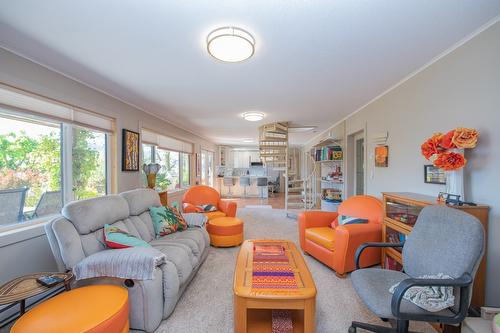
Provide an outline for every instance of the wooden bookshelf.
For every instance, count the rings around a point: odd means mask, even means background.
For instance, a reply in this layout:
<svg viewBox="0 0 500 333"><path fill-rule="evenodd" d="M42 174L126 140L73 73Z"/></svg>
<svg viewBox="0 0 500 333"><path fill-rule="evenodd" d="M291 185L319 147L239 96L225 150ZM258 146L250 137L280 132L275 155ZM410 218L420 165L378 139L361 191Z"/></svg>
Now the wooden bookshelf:
<svg viewBox="0 0 500 333"><path fill-rule="evenodd" d="M409 235L413 228L412 221L417 219L420 210L429 205L444 204L438 202L436 197L407 192L383 192L384 210L384 219L382 241L397 241L390 237L391 230L400 233L403 237ZM485 289L486 267L486 253L482 260L475 278L471 306L478 308L485 305ZM484 228L487 237L489 207L485 205L479 205L475 206L450 206L448 207L461 210L474 216L479 219ZM385 267L387 256L395 260L402 266L402 260L401 253L391 248L387 248L382 251L382 266ZM406 217L403 211L400 216L391 209L392 204L399 205L406 208ZM407 222L401 222L398 218L402 220Z"/></svg>

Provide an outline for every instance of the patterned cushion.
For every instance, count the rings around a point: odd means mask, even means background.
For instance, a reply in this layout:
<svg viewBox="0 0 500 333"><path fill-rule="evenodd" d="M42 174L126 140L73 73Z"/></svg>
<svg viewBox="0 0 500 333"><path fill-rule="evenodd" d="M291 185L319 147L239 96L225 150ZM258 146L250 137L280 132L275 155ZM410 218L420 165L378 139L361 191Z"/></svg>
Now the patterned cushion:
<svg viewBox="0 0 500 333"><path fill-rule="evenodd" d="M204 204L202 205L198 205L196 206L196 210L199 212L210 212L217 211L217 207L211 204Z"/></svg>
<svg viewBox="0 0 500 333"><path fill-rule="evenodd" d="M367 223L368 223L368 220L366 219L353 217L340 215L338 217L338 225L360 224Z"/></svg>
<svg viewBox="0 0 500 333"><path fill-rule="evenodd" d="M150 207L150 214L155 228L155 232L157 236L164 236L175 232L179 230L180 231L187 229L187 224L185 220L179 212L175 208L169 207Z"/></svg>
<svg viewBox="0 0 500 333"><path fill-rule="evenodd" d="M106 224L103 229L103 236L105 244L110 248L121 249L119 248L138 247L151 247L151 245L141 239L136 237L121 229L117 227Z"/></svg>

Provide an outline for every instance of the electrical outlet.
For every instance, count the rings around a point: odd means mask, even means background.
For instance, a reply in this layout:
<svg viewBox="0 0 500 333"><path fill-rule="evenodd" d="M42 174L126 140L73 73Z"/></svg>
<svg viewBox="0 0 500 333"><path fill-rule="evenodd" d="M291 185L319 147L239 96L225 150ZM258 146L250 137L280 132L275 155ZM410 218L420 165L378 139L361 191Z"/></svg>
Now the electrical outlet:
<svg viewBox="0 0 500 333"><path fill-rule="evenodd" d="M499 313L500 313L500 308L488 307L481 307L481 318L485 319L486 320L493 320L494 316Z"/></svg>

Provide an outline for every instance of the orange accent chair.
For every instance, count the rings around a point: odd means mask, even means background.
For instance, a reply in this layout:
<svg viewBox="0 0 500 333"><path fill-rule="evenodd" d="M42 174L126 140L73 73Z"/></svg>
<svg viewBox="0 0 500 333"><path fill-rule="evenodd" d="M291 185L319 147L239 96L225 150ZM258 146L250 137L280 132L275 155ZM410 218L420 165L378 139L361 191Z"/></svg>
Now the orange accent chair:
<svg viewBox="0 0 500 333"><path fill-rule="evenodd" d="M302 212L298 217L300 246L305 253L309 254L334 270L338 276L342 277L355 269L355 252L360 245L367 242L380 242L382 234L383 206L380 200L371 196L353 196L342 203L339 207L337 212L311 211ZM362 268L380 263L381 257L380 249L371 248L364 251L360 261ZM341 215L367 219L368 223L361 224L339 225L336 218Z"/></svg>
<svg viewBox="0 0 500 333"><path fill-rule="evenodd" d="M219 192L212 187L201 185L197 185L188 189L184 194L182 200L183 208L183 212L188 213L194 213L199 212L196 206L201 205L210 204L216 206L218 211L204 213L207 217L210 220L221 217L236 217L237 203L225 200L221 200Z"/></svg>

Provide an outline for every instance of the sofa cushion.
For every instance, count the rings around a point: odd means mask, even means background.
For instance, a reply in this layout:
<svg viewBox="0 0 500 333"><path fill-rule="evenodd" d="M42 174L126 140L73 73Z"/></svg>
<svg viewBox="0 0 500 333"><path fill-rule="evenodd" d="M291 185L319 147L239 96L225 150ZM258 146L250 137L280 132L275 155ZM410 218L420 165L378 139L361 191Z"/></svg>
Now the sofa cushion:
<svg viewBox="0 0 500 333"><path fill-rule="evenodd" d="M188 246L174 241L151 243L153 247L166 255L166 260L173 263L176 267L179 280L181 285L187 281L198 261L193 255L190 250Z"/></svg>
<svg viewBox="0 0 500 333"><path fill-rule="evenodd" d="M213 212L209 212L203 213L208 219L209 220L215 219L221 217L225 217L226 215L226 214L220 211L215 211Z"/></svg>
<svg viewBox="0 0 500 333"><path fill-rule="evenodd" d="M142 188L143 189L137 189L120 193L120 196L125 199L128 204L129 208L129 215L135 216L140 215L151 207L157 207L161 206L160 198L158 194L155 190Z"/></svg>
<svg viewBox="0 0 500 333"><path fill-rule="evenodd" d="M193 266L197 265L199 259L205 250L205 249L209 247L209 239L208 234L205 229L197 228L189 228L185 231L167 235L163 237L157 239L149 243L154 247L172 243L181 244L187 249L189 249L189 253L192 258Z"/></svg>
<svg viewBox="0 0 500 333"><path fill-rule="evenodd" d="M80 235L88 234L99 229L103 228L105 224L112 224L116 221L126 219L129 215L129 208L127 202L121 196L115 195L109 195L105 196L99 197L89 199L71 202L64 207L61 214L74 225Z"/></svg>
<svg viewBox="0 0 500 333"><path fill-rule="evenodd" d="M329 227L317 227L313 228L307 228L305 231L305 238L311 241L316 244L321 246L331 251L335 250L334 249L335 235L335 230Z"/></svg>

